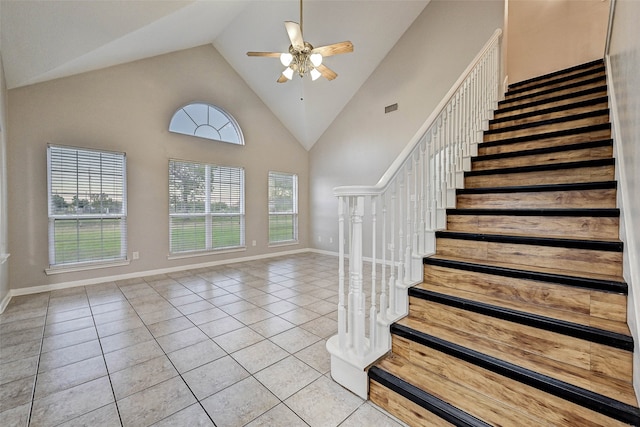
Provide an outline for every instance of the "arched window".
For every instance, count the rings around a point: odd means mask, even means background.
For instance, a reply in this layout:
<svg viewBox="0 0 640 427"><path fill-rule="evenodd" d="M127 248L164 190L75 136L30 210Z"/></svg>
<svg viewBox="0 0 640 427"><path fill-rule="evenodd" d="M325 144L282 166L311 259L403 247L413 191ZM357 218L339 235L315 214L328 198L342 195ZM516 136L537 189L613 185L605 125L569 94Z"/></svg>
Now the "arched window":
<svg viewBox="0 0 640 427"><path fill-rule="evenodd" d="M235 144L244 145L244 140L240 127L234 118L228 113L219 107L208 104L196 102L184 106L178 109L174 114L170 122L169 131L182 134Z"/></svg>

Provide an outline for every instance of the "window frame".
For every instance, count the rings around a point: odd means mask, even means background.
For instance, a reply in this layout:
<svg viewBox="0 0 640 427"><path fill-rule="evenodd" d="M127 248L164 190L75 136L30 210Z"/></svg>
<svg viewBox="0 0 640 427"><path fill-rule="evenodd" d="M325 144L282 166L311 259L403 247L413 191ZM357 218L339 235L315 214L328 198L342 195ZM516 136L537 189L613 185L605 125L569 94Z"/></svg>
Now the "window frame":
<svg viewBox="0 0 640 427"><path fill-rule="evenodd" d="M188 256L195 256L242 250L246 250L246 223L245 200L245 171L243 167L220 165L176 159L169 159L169 174L168 179L169 183L169 258L173 259ZM204 210L200 212L173 212L174 206L171 200L175 197L172 193L172 165L176 163L198 167L204 167L204 186L205 186L203 203ZM211 173L216 168L224 168L239 173L239 193L238 200L239 206L237 212L214 212L211 207L219 201L214 201L214 193L211 188ZM204 247L174 251L174 230L179 229L173 225L173 218L195 218L204 220ZM215 246L214 241L216 237L214 230L214 218L239 218L239 241L237 245Z"/></svg>
<svg viewBox="0 0 640 427"><path fill-rule="evenodd" d="M48 274L123 265L128 265L127 198L127 158L126 153L91 148L77 147L54 144L47 144L47 203L49 267L44 271ZM75 186L76 190L76 199L80 201L82 184L91 183L91 172L88 181L78 179L80 172L79 167L84 157L86 164L93 158L98 159L101 171L98 186L100 192L99 197L103 194L110 195L103 191L107 173L102 170L103 166L115 166L121 185L111 188L116 191L113 196L122 198L120 212L114 213L109 212L105 213L101 212L93 213L79 212L62 214L54 212L53 196L59 196L58 192L54 195L54 173L60 174L60 179L65 173L61 165L56 165L54 170L53 158L56 154L61 155L68 155L74 153L82 158L76 158L75 164L67 172L75 172L76 176ZM118 220L120 248L118 255L111 257L92 257L82 260L80 254L81 250L80 246L82 221L100 221L100 250L104 250L104 233L110 231L104 227L106 221ZM76 223L78 261L57 261L56 234L57 224ZM103 156L110 156L112 160L103 161ZM59 244L63 243L58 239Z"/></svg>
<svg viewBox="0 0 640 427"><path fill-rule="evenodd" d="M184 105L177 109L172 116L168 128L170 132L229 144L243 146L245 145L244 137L241 129L237 121L232 115L222 108L218 106L204 102L195 101ZM199 107L202 106L206 108L206 122L199 119L203 117L196 117L196 114L190 113L186 109L190 107ZM218 114L226 119L226 123L218 128L212 124L212 118L210 114L211 110ZM237 142L229 140L224 138L220 131L227 126L230 126L234 131ZM179 122L183 113L188 117L195 126L192 132L182 126ZM204 128L212 128L221 138L214 138L209 136L197 134L199 129Z"/></svg>
<svg viewBox="0 0 640 427"><path fill-rule="evenodd" d="M298 174L286 172L269 171L268 176L267 190L268 202L268 240L269 246L275 246L295 244L299 243L298 227L299 213L299 195ZM292 190L291 205L292 209L288 211L276 211L272 209L273 202L272 195L272 176L276 175L282 178L288 177L292 180L291 184ZM285 239L275 240L272 234L272 217L278 217L280 216L291 216L292 219L291 230L292 239Z"/></svg>

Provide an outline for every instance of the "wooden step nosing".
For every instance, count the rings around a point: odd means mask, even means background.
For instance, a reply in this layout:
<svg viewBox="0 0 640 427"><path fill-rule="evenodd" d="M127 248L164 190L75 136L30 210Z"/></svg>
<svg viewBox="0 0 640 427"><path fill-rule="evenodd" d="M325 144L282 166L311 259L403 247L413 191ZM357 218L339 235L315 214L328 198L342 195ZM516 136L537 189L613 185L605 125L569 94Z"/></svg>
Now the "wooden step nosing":
<svg viewBox="0 0 640 427"><path fill-rule="evenodd" d="M617 181L602 181L600 182L574 183L562 184L548 184L538 185L516 186L489 187L457 189L456 192L458 195L479 194L504 193L518 193L541 192L570 191L606 190L617 189Z"/></svg>
<svg viewBox="0 0 640 427"><path fill-rule="evenodd" d="M374 365L368 372L368 377L396 393L404 397L448 422L457 426L464 427L491 427L490 425L460 409L438 398L392 374Z"/></svg>
<svg viewBox="0 0 640 427"><path fill-rule="evenodd" d="M508 174L537 172L558 170L595 167L610 166L615 166L615 158L606 158L604 159L596 159L592 160L545 164L502 168L476 170L464 172L464 177Z"/></svg>
<svg viewBox="0 0 640 427"><path fill-rule="evenodd" d="M589 79L545 90L543 90L533 93L520 96L503 100L499 102L499 106L507 104L514 102L519 102L527 99L536 97L540 96L549 95L560 91L565 90L596 83L606 81L606 76L603 75Z"/></svg>
<svg viewBox="0 0 640 427"><path fill-rule="evenodd" d="M519 279L531 280L554 284L558 284L568 286L618 294L628 295L628 285L624 282L614 281L574 276L564 275L553 273L517 269L505 267L474 263L463 261L443 259L433 256L423 258L423 264L478 273L494 275Z"/></svg>
<svg viewBox="0 0 640 427"><path fill-rule="evenodd" d="M532 141L550 138L556 138L587 133L604 130L611 130L611 122L574 128L556 131L537 133L516 137L512 137L480 143L478 147L493 147L501 145L506 145Z"/></svg>
<svg viewBox="0 0 640 427"><path fill-rule="evenodd" d="M539 127L580 120L609 115L609 108L608 108L571 115L564 117L551 118L529 123L526 123L483 131L485 135L494 135Z"/></svg>
<svg viewBox="0 0 640 427"><path fill-rule="evenodd" d="M459 345L408 327L403 325L394 324L391 329L391 333L459 359L540 390L623 422L636 424L640 423L640 409L609 397L511 363Z"/></svg>
<svg viewBox="0 0 640 427"><path fill-rule="evenodd" d="M601 147L613 146L613 139L604 139L602 140L588 141L579 143L555 146L526 150L483 155L479 155L470 160L474 163L491 160L503 159L536 155L562 152Z"/></svg>
<svg viewBox="0 0 640 427"><path fill-rule="evenodd" d="M516 95L521 93L544 88L553 85L572 81L605 72L604 63L602 66L567 75L548 78L544 81L540 81L539 83L524 87L509 87L509 88L505 95Z"/></svg>
<svg viewBox="0 0 640 427"><path fill-rule="evenodd" d="M554 217L577 217L618 218L621 211L617 208L583 208L567 209L563 208L559 209L553 208L512 209L494 209L496 208L480 209L471 208L469 209L446 209L447 215L484 216L531 216Z"/></svg>
<svg viewBox="0 0 640 427"><path fill-rule="evenodd" d="M592 61L556 71L514 83L509 85L509 89L524 85L538 81L543 80L557 76L570 73L577 71L581 69L587 69L595 66L600 64L604 66L604 62L603 59L598 59L593 61Z"/></svg>
<svg viewBox="0 0 640 427"><path fill-rule="evenodd" d="M570 239L564 238L542 237L538 236L534 237L517 235L495 234L479 233L457 232L441 230L435 232L436 239L440 238L480 242L515 244L553 247L610 252L623 252L623 241L608 241L584 239Z"/></svg>
<svg viewBox="0 0 640 427"><path fill-rule="evenodd" d="M507 106L501 106L493 113L496 115L503 113L507 113L514 110L529 108L565 100L578 97L585 96L604 91L607 92L607 85L602 85L558 96L515 105ZM500 100L499 104L506 102Z"/></svg>
<svg viewBox="0 0 640 427"><path fill-rule="evenodd" d="M489 125L496 124L515 120L519 120L529 118L546 114L550 114L573 109L578 108L582 108L608 102L608 96L602 96L600 97L594 98L587 100L580 101L569 104L557 106L515 115L496 118L489 121Z"/></svg>
<svg viewBox="0 0 640 427"><path fill-rule="evenodd" d="M633 338L627 335L579 324L497 306L427 290L419 288L409 288L409 296L437 303L506 321L536 328L572 337L626 351L633 352L634 348Z"/></svg>

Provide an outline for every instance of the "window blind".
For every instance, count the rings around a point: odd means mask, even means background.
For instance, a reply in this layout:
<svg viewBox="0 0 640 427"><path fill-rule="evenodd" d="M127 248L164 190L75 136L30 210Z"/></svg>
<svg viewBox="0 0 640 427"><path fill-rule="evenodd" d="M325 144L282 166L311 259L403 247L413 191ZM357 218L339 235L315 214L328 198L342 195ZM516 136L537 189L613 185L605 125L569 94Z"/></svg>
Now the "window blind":
<svg viewBox="0 0 640 427"><path fill-rule="evenodd" d="M244 168L231 167L174 160L169 161L169 189L170 253L177 254L188 252L203 251L241 247L245 245L244 178Z"/></svg>
<svg viewBox="0 0 640 427"><path fill-rule="evenodd" d="M49 145L47 153L48 177L49 258L50 266L65 266L77 264L125 260L127 252L126 208L126 157L124 153L102 151L61 146Z"/></svg>
<svg viewBox="0 0 640 427"><path fill-rule="evenodd" d="M281 243L297 241L298 237L298 190L297 175L293 174L276 172L269 172L268 184L269 222L269 243Z"/></svg>

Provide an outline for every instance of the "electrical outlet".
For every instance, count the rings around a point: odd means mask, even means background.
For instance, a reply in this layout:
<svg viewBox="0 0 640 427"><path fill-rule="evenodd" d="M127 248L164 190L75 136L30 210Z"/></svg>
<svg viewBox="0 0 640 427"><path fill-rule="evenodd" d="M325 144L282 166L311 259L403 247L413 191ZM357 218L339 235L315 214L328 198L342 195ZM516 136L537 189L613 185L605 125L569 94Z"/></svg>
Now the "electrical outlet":
<svg viewBox="0 0 640 427"><path fill-rule="evenodd" d="M139 253L138 251L134 251L132 254L133 261L134 260L138 260L139 258Z"/></svg>

